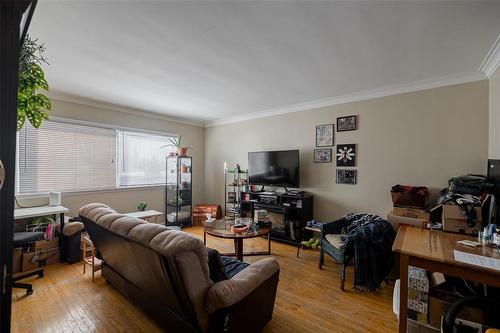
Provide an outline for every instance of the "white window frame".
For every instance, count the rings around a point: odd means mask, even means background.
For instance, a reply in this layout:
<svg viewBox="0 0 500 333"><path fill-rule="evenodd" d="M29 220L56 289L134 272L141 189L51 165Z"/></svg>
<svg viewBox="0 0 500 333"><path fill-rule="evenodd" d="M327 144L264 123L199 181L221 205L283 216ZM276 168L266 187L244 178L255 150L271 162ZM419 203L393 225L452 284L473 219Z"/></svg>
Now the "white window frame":
<svg viewBox="0 0 500 333"><path fill-rule="evenodd" d="M141 130L131 129L126 130L124 129L116 129L116 159L117 163L116 172L116 188L122 188L151 187L166 186L166 180L161 183L143 184L123 185L120 183L121 179L121 174L123 166L123 145L121 132L123 133L125 132L135 134L139 136L147 136L159 138L164 138L168 145L168 139L171 138L178 137L178 136L162 134L140 131Z"/></svg>
<svg viewBox="0 0 500 333"><path fill-rule="evenodd" d="M134 132L142 134L148 134L156 136L171 137L179 137L179 134L136 128L100 123L86 121L61 117L51 116L49 121L64 123L87 126L110 129L113 129L117 131L123 131ZM80 191L59 191L62 193L68 195L74 194L97 193L97 192L102 193L136 189L165 187L167 184L119 185L119 171L121 160L119 152L118 133L116 134L116 152L115 161L117 161L115 184L115 188L109 189L82 190ZM20 188L19 175L20 177L19 160L19 133L17 133L16 156L16 168L15 195L19 197L35 197L39 195L44 195L49 193L47 192L25 193L19 193Z"/></svg>

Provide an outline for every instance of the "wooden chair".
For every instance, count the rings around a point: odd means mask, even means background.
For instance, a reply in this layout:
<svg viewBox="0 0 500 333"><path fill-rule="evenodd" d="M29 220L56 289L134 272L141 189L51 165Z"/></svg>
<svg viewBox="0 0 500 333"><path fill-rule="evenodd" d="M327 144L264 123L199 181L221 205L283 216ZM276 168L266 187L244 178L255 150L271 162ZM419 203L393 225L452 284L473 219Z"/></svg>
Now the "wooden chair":
<svg viewBox="0 0 500 333"><path fill-rule="evenodd" d="M92 281L94 284L95 276L94 278L95 272L100 270L102 265L102 261L95 257L95 248L91 240L88 235L83 237L82 238L82 242L83 264L83 274L87 273L86 272L86 266L89 265L91 269L92 275Z"/></svg>

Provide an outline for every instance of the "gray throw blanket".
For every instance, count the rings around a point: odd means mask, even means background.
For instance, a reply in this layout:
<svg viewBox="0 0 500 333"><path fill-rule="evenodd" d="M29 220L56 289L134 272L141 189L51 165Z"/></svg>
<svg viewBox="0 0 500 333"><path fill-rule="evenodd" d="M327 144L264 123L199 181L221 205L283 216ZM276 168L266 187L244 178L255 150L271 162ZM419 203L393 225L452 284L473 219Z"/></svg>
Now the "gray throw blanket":
<svg viewBox="0 0 500 333"><path fill-rule="evenodd" d="M392 227L385 219L373 214L348 214L340 219L346 222L345 226L342 230L342 239L345 243L346 251L354 251L355 274L354 289L360 291L374 291L380 288L381 282L385 280L394 263L392 247L395 237L395 232Z"/></svg>

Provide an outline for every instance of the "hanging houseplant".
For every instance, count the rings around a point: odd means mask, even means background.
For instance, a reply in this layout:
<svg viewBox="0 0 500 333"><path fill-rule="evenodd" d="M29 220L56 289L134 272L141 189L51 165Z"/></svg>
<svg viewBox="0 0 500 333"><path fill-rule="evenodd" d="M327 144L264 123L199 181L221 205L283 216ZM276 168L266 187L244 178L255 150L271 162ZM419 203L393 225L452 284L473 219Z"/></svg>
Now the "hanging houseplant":
<svg viewBox="0 0 500 333"><path fill-rule="evenodd" d="M26 119L32 124L34 128L39 128L43 120L48 120L48 113L51 109L51 103L48 97L38 91L41 89L48 91L49 87L45 78L45 74L41 66L42 63L48 64L43 55L45 48L43 44L38 42L38 39L32 39L27 35L21 48L19 63L19 79L18 94L17 117L17 131L21 130L25 123Z"/></svg>

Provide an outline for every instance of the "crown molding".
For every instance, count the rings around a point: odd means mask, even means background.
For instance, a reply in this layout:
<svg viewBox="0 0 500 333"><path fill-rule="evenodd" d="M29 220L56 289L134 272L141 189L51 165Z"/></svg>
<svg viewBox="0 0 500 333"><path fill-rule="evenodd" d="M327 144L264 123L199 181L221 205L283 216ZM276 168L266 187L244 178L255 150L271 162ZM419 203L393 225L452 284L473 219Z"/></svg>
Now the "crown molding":
<svg viewBox="0 0 500 333"><path fill-rule="evenodd" d="M337 96L281 107L230 117L205 122L205 127L210 127L261 118L315 109L342 104L394 95L411 92L453 85L483 80L487 79L487 76L481 71L470 72L417 81L410 83L385 87L356 93Z"/></svg>
<svg viewBox="0 0 500 333"><path fill-rule="evenodd" d="M136 109L109 103L94 100L78 96L71 95L60 92L51 91L47 94L51 99L93 107L129 114L167 121L172 122L198 127L204 127L204 122L201 120L193 120L175 117L162 114L155 112Z"/></svg>
<svg viewBox="0 0 500 333"><path fill-rule="evenodd" d="M410 83L385 87L356 93L331 97L260 111L208 121L183 119L149 111L139 110L117 105L93 100L77 96L65 94L60 92L49 92L49 97L53 99L98 108L173 122L198 127L210 127L267 117L309 110L353 102L383 97L405 93L429 89L483 80L488 78L486 72L482 71L475 71L458 74L417 81ZM498 44L496 42L496 53L500 55ZM493 54L490 49L489 55Z"/></svg>
<svg viewBox="0 0 500 333"><path fill-rule="evenodd" d="M491 48L487 54L480 67L480 70L484 72L487 76L489 78L493 75L500 65L500 33L499 35Z"/></svg>

